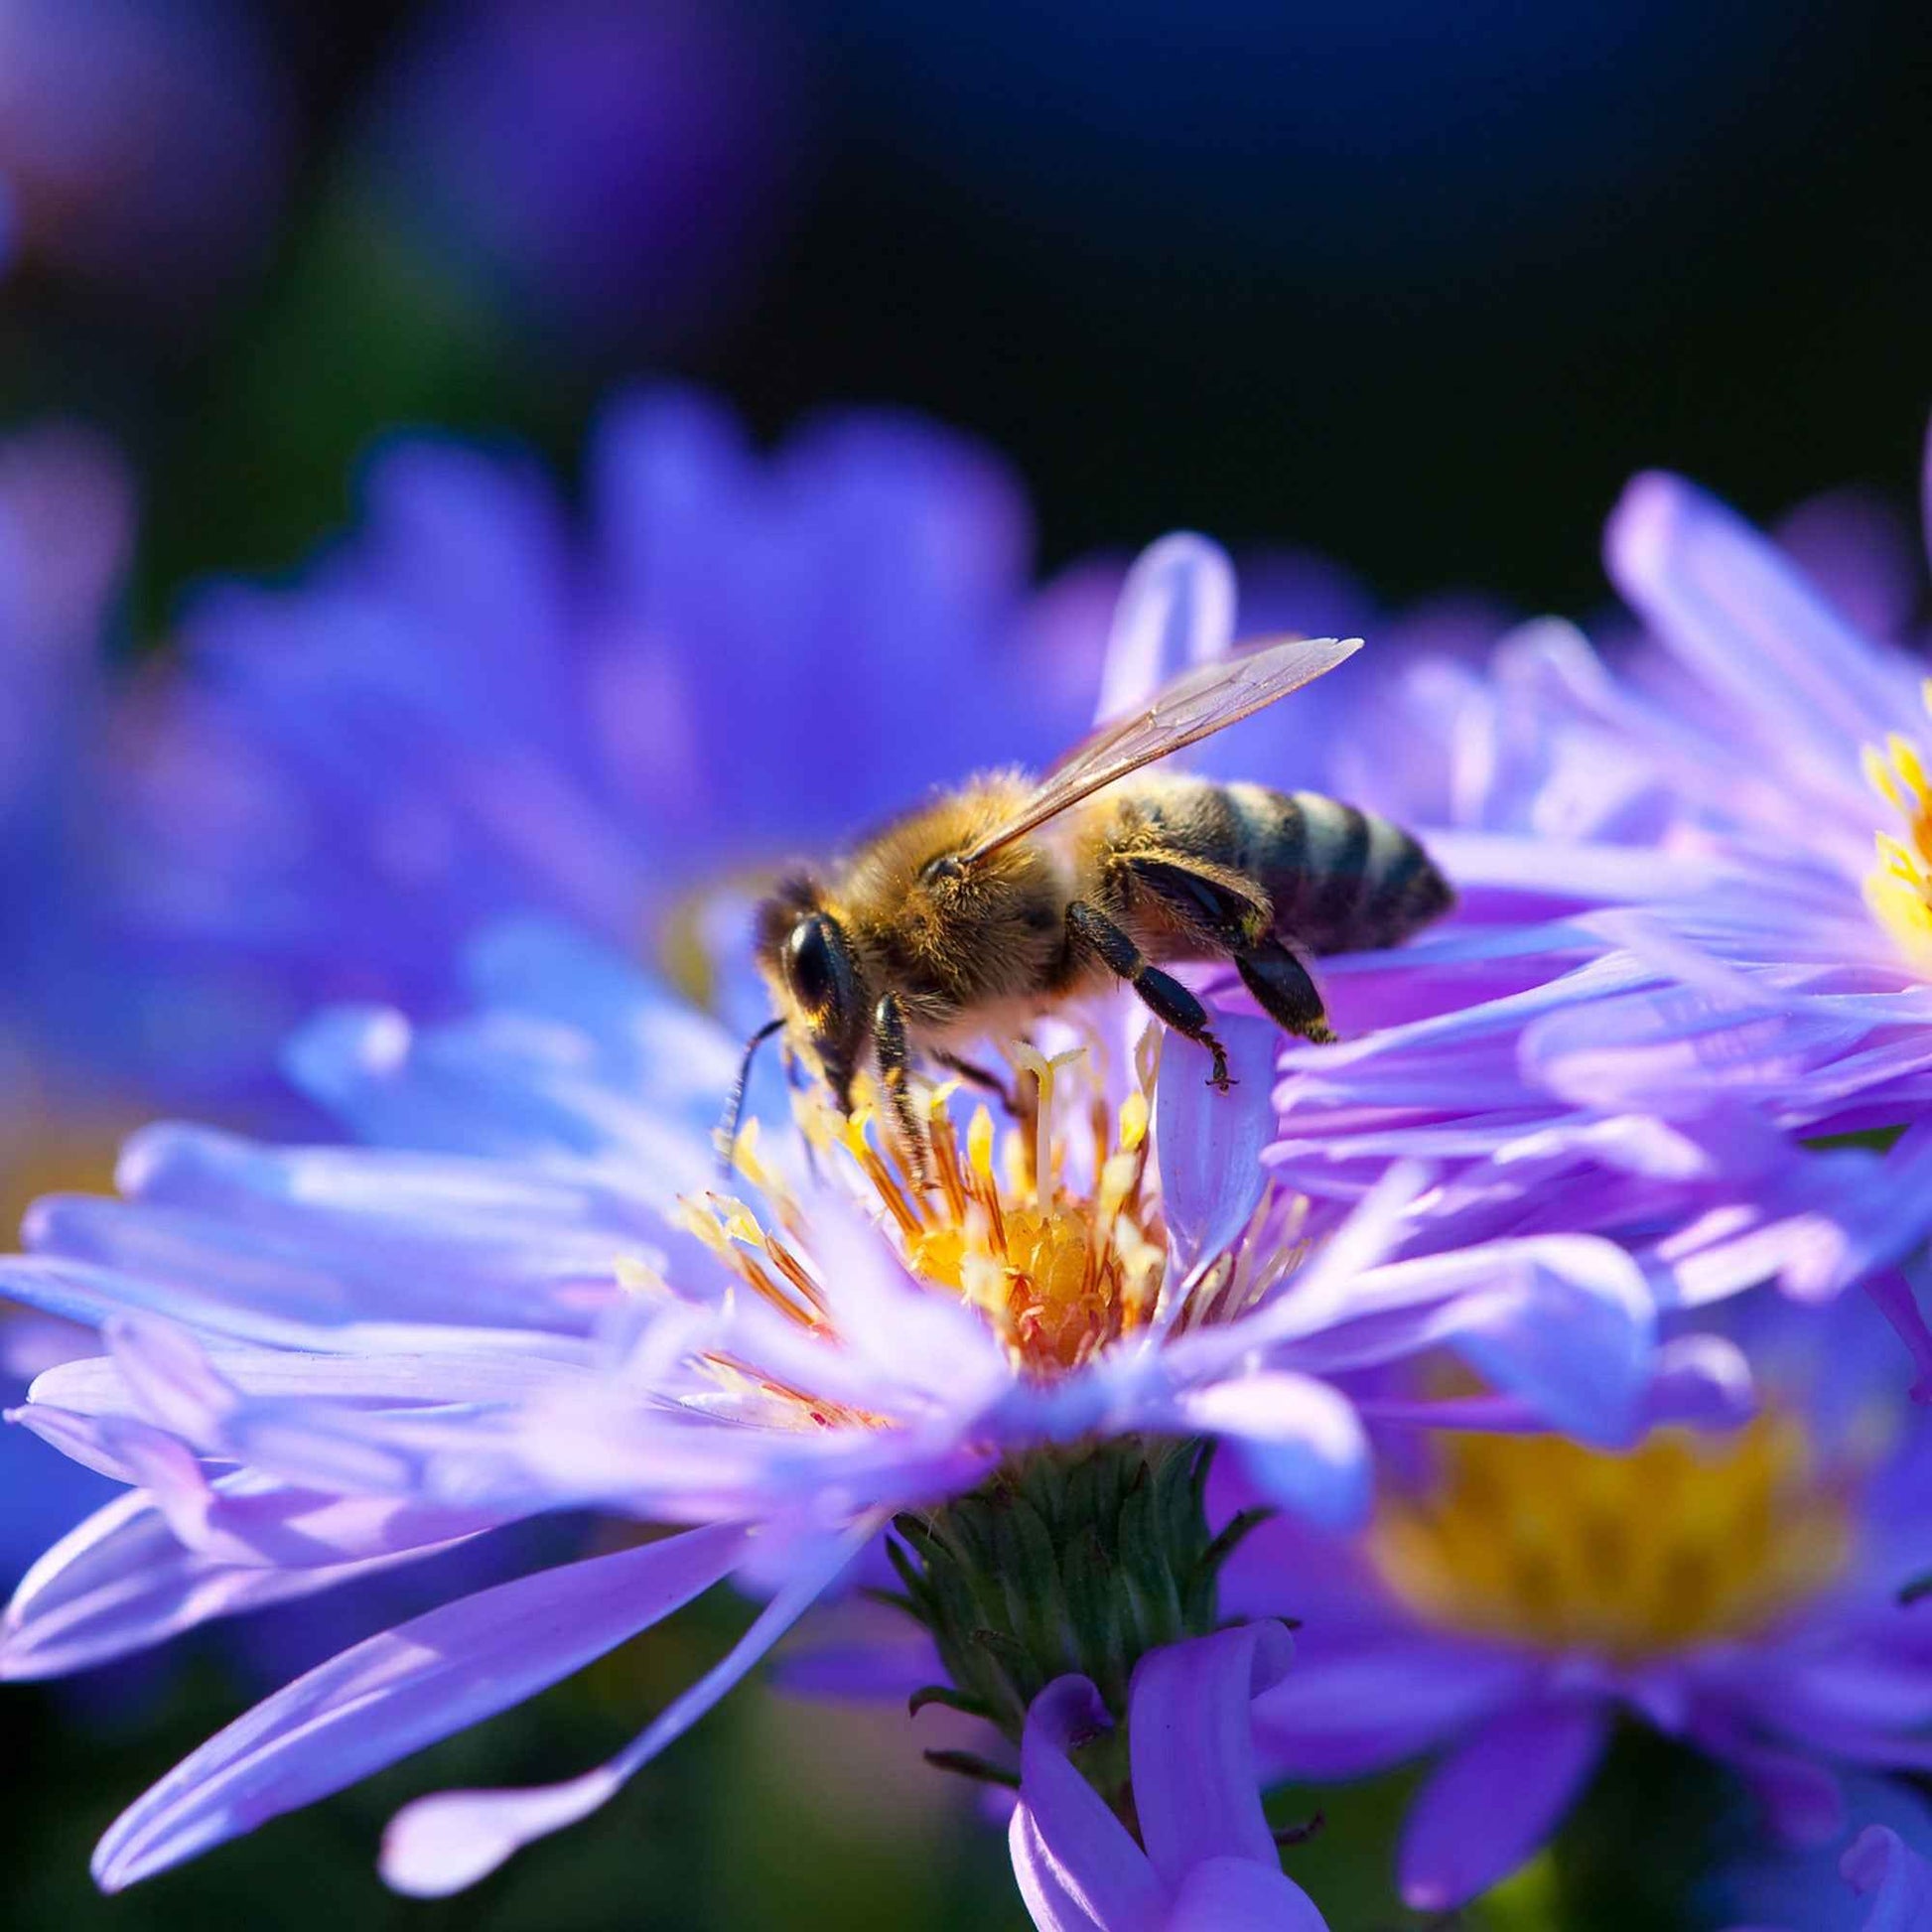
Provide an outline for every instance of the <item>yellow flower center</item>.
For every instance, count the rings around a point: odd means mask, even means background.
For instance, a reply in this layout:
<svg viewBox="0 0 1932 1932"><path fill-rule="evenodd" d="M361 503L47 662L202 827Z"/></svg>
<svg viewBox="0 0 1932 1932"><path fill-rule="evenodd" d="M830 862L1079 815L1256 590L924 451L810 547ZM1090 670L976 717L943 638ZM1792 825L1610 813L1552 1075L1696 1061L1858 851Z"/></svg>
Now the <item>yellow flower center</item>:
<svg viewBox="0 0 1932 1932"><path fill-rule="evenodd" d="M1393 1592L1431 1621L1466 1632L1564 1651L1593 1651L1625 1662L1761 1630L1829 1585L1849 1560L1853 1530L1845 1499L1820 1475L1805 1426L1788 1414L1766 1413L1739 1431L1720 1436L1667 1427L1627 1453L1598 1451L1559 1439L1457 1434L1439 1441L1440 1478L1425 1494L1385 1502L1369 1534L1373 1560Z"/></svg>
<svg viewBox="0 0 1932 1932"><path fill-rule="evenodd" d="M1165 1238L1146 1194L1148 1106L1142 1093L1132 1092L1114 1121L1102 1109L1092 1122L1097 1147L1107 1149L1092 1196L1070 1194L1060 1179L1061 1148L1047 1129L1058 1063L1040 1061L1032 1067L1037 1083L1035 1120L1008 1133L996 1159L996 1134L987 1109L975 1110L963 1158L942 1107L930 1113L936 1192L921 1196L908 1189L888 1200L911 1271L934 1285L959 1293L985 1314L1022 1368L1046 1376L1079 1366L1099 1348L1146 1323L1157 1303L1165 1269Z"/></svg>
<svg viewBox="0 0 1932 1932"><path fill-rule="evenodd" d="M1903 837L1881 830L1876 836L1878 863L1863 883L1867 904L1916 968L1932 973L1932 786L1917 748L1901 735L1890 735L1884 753L1865 747L1863 763L1867 779L1903 820ZM1928 710L1932 710L1932 679L1923 688Z"/></svg>

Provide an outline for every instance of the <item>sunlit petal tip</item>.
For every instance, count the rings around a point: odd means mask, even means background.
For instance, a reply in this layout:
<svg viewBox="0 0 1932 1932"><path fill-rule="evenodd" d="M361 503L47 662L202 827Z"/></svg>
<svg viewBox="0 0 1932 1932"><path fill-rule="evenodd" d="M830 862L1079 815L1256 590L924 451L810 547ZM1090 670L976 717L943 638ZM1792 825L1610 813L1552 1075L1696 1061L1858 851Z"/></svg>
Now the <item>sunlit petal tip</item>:
<svg viewBox="0 0 1932 1932"><path fill-rule="evenodd" d="M325 1098L340 1091L349 1081L392 1074L406 1061L413 1032L407 1019L390 1008L345 1007L323 1012L297 1031L284 1048L284 1070L296 1085L313 1096Z"/></svg>
<svg viewBox="0 0 1932 1932"><path fill-rule="evenodd" d="M1605 559L1613 579L1627 588L1630 581L1641 581L1660 566L1681 533L1679 520L1685 512L1709 500L1686 479L1665 471L1648 471L1636 473L1625 485L1606 522L1604 536Z"/></svg>

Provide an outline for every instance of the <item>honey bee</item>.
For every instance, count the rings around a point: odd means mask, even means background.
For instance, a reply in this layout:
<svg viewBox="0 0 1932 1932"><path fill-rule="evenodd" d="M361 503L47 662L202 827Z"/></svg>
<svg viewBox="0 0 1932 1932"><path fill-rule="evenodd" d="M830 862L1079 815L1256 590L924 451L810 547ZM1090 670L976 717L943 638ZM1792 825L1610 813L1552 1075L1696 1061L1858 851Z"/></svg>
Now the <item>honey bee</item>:
<svg viewBox="0 0 1932 1932"><path fill-rule="evenodd" d="M841 1110L850 1113L855 1076L870 1066L916 1175L923 1175L924 1131L907 1085L915 1054L996 1090L1002 1083L958 1055L976 1036L1016 1037L1041 1010L1115 980L1128 983L1157 1017L1209 1051L1213 1087L1229 1086L1226 1054L1198 998L1162 964L1228 959L1258 1004L1288 1033L1315 1042L1333 1039L1321 999L1300 955L1393 946L1448 909L1453 894L1418 840L1387 820L1317 794L1168 772L1132 773L1268 706L1351 656L1361 640L1290 639L1225 658L1174 679L1143 709L1102 728L1035 783L1016 770L981 775L903 815L861 844L827 879L801 873L785 879L757 911L755 953L778 1015L749 1042L725 1130L731 1147L753 1054L774 1033L825 1081Z"/></svg>

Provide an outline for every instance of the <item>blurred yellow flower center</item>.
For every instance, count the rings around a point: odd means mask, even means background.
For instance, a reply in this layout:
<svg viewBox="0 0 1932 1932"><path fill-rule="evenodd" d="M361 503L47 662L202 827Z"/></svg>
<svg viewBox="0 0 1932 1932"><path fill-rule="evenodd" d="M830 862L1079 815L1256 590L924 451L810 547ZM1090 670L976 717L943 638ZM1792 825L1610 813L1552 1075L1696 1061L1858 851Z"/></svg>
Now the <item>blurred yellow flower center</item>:
<svg viewBox="0 0 1932 1932"><path fill-rule="evenodd" d="M1843 1570L1851 1550L1851 1521L1845 1502L1819 1475L1807 1431L1794 1417L1767 1413L1739 1431L1718 1436L1661 1428L1632 1451L1611 1454L1553 1438L1459 1435L1440 1439L1440 1479L1426 1494L1385 1502L1369 1534L1373 1559L1393 1592L1431 1621L1477 1634L1559 1650L1593 1651L1627 1661L1759 1631L1822 1589Z"/></svg>
<svg viewBox="0 0 1932 1932"><path fill-rule="evenodd" d="M1876 835L1878 863L1863 883L1867 904L1916 968L1932 973L1932 786L1917 748L1903 737L1893 733L1883 754L1867 746L1863 759L1866 777L1903 820L1903 837L1883 830ZM1923 688L1928 710L1932 710L1932 679Z"/></svg>

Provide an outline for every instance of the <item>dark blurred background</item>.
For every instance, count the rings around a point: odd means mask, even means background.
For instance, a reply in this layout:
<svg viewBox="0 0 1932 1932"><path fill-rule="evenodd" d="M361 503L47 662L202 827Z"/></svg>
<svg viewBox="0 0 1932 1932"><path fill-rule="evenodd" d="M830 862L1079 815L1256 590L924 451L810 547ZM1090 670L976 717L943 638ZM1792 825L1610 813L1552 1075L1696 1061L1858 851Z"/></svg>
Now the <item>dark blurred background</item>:
<svg viewBox="0 0 1932 1932"><path fill-rule="evenodd" d="M63 413L108 430L140 473L143 515L129 636L159 649L183 588L213 571L288 569L347 516L357 455L396 424L433 424L530 443L570 476L597 400L623 380L678 374L723 391L767 435L828 402L891 401L975 430L1012 458L1035 491L1043 566L1190 523L1233 542L1305 544L1356 567L1389 599L1465 585L1524 608L1586 609L1602 595L1596 531L1626 474L1651 463L1691 471L1759 517L1825 485L1862 483L1907 506L1932 394L1932 17L1904 0L1591 0L1560 9L1477 0L1222 0L1222 5L928 0L480 0L468 6L251 0L0 0L0 427ZM735 1610L713 1604L619 1668L118 1902L93 1896L85 1850L120 1804L244 1701L232 1660L0 1700L0 1925L30 1927L382 1924L483 1928L775 1925L993 1927L1020 1923L1000 1846L887 1721L845 1725L763 1695L739 1698L600 1819L462 1900L431 1908L386 1898L369 1872L376 1830L401 1791L577 1769L723 1643ZM1296 1863L1345 1932L1403 1922L1377 1883L1396 1792L1326 1798L1330 1828ZM1525 1931L1549 1923L1563 1875L1546 1862L1480 1922ZM1655 1904L1597 1885L1604 1925L1642 1926Z"/></svg>
<svg viewBox="0 0 1932 1932"><path fill-rule="evenodd" d="M0 407L8 417L68 406L119 432L150 478L142 587L150 616L198 571L287 565L345 513L350 462L375 431L402 420L516 432L570 466L594 400L618 377L675 370L724 389L767 432L830 400L883 399L923 408L994 440L1034 485L1046 562L1190 522L1237 542L1294 539L1357 565L1393 596L1466 582L1528 607L1573 607L1596 594L1595 528L1624 476L1644 463L1691 470L1760 516L1830 483L1909 487L1932 386L1925 323L1932 286L1932 27L1906 0L1595 0L1555 10L1486 0L1356 0L1356 4L1043 0L638 0L638 4L304 5L298 0L6 0L6 17L63 16L80 68L135 15L192 20L201 84L226 102L225 124L195 100L145 164L230 210L226 233L186 249L163 231L133 269L73 261L85 199L50 191L37 243L30 187L0 313ZM0 73L0 179L8 175L6 80Z"/></svg>

